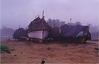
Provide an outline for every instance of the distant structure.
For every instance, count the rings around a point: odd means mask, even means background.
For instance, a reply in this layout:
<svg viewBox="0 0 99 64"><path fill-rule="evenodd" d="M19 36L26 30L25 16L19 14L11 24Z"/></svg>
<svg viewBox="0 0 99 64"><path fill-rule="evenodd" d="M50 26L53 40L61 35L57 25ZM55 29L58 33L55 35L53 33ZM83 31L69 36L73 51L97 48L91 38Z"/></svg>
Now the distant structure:
<svg viewBox="0 0 99 64"><path fill-rule="evenodd" d="M6 40L14 38L12 36L15 30L11 28L3 26L0 30L0 42L2 40Z"/></svg>
<svg viewBox="0 0 99 64"><path fill-rule="evenodd" d="M71 17L70 20L70 24L72 20L72 19Z"/></svg>
<svg viewBox="0 0 99 64"><path fill-rule="evenodd" d="M83 26L77 23L78 24L66 24L62 26L61 27L61 36L63 40L66 40L69 41L67 40L72 41L76 41L84 43L86 41L91 39L91 35L89 31L89 26Z"/></svg>
<svg viewBox="0 0 99 64"><path fill-rule="evenodd" d="M29 24L28 29L28 37L31 39L38 39L41 43L48 35L48 33L50 29L50 27L46 22L44 18L44 12L43 10L42 17L41 19L39 16L36 18Z"/></svg>
<svg viewBox="0 0 99 64"><path fill-rule="evenodd" d="M90 30L89 28L91 35L91 40L98 40L99 42L99 28L96 26L90 26Z"/></svg>
<svg viewBox="0 0 99 64"><path fill-rule="evenodd" d="M18 27L20 28L16 29L13 35L13 39L18 40L23 40L27 39L28 35L27 34L27 30L26 30L23 28Z"/></svg>
<svg viewBox="0 0 99 64"><path fill-rule="evenodd" d="M60 19L50 19L46 22L45 20L44 11L42 13L42 17L40 18L39 16L37 17L32 21L31 21L26 30L22 28L17 29L14 33L14 35L13 35L15 39L22 39L24 38L28 40L32 40L42 42L46 40L47 41L58 40L56 41L61 40L68 40L66 41L70 40L70 41L74 40L82 42L88 41L86 40L91 39L91 35L89 31L89 26L84 26L79 22L73 23L71 22L72 18L70 18L70 23L65 24L65 22L63 21L58 20Z"/></svg>

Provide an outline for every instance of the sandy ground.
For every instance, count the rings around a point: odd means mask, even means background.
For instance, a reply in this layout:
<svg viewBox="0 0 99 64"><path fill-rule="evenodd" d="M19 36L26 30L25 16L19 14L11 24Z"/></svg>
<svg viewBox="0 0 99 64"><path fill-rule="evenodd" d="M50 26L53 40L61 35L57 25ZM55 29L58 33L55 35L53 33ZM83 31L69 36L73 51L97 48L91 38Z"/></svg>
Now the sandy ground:
<svg viewBox="0 0 99 64"><path fill-rule="evenodd" d="M98 59L99 59L98 51L99 52L99 51L95 50L96 47L97 49L98 45L96 41L95 43L93 42L94 43L90 42L92 43L89 42L85 44L70 43L66 44L68 43L62 44L64 43L53 42L48 44L40 43L29 42L15 41L6 41L1 43L7 45L10 49L11 50L11 54L3 53L0 54L1 58L1 61L0 62L3 64L41 64L41 60L43 59L45 60L45 64L79 64L77 63L81 64L79 63L88 64L97 64L99 63Z"/></svg>

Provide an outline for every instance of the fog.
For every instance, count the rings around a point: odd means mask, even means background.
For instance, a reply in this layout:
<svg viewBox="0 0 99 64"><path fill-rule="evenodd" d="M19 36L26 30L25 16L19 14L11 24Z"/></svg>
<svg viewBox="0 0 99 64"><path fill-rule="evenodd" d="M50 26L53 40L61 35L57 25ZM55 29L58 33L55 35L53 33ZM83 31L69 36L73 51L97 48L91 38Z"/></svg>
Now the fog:
<svg viewBox="0 0 99 64"><path fill-rule="evenodd" d="M1 26L5 26L13 28L18 28L20 24L21 27L27 27L30 22L37 16L39 15L41 18L42 14L43 9L44 11L45 19L48 20L50 18L55 19L59 19L65 21L67 23L68 23L70 18L72 18L72 21L70 22L78 22L78 21L82 23L83 24L87 24L85 25L91 24L97 26L99 25L99 0L0 0L1 2L1 4L0 9L1 7L0 13L1 11L0 16L0 22Z"/></svg>

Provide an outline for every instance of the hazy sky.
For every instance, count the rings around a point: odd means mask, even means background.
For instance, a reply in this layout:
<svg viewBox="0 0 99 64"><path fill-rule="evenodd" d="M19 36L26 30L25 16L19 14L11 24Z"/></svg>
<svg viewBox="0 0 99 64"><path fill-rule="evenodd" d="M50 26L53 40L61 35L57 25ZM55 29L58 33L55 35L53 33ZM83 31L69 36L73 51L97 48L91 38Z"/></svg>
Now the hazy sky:
<svg viewBox="0 0 99 64"><path fill-rule="evenodd" d="M0 13L1 11L0 16L1 16L0 19L0 23L2 23L2 25L3 25L14 28L18 28L19 24L22 27L27 27L30 22L37 16L39 15L40 17L42 14L43 9L45 12L45 19L47 20L49 18L55 19L59 19L65 21L67 22L65 23L69 22L69 18L72 18L72 22L80 21L81 23L86 24L90 24L90 23L94 25L99 25L99 0L0 0L1 2Z"/></svg>

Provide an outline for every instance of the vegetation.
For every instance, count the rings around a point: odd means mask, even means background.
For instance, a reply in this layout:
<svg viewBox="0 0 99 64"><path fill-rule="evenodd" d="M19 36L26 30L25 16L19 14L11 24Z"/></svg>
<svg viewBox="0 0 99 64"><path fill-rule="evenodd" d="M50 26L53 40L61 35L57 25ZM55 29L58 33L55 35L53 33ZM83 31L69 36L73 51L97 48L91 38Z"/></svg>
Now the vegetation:
<svg viewBox="0 0 99 64"><path fill-rule="evenodd" d="M3 52L9 53L10 54L11 53L9 49L6 45L0 45L0 50L1 54Z"/></svg>

